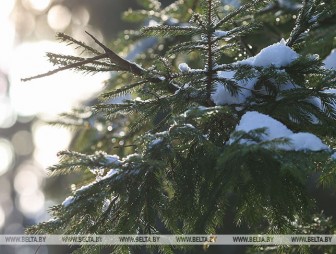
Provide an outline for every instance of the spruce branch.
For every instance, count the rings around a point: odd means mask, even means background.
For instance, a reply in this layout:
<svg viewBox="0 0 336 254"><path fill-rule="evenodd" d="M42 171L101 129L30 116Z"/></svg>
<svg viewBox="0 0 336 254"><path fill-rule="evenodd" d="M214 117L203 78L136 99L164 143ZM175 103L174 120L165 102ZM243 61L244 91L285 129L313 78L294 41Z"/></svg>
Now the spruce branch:
<svg viewBox="0 0 336 254"><path fill-rule="evenodd" d="M110 61L123 69L123 70L133 74L137 76L143 77L150 82L156 83L160 83L164 81L161 78L157 77L149 76L147 70L144 69L138 65L120 57L113 51L107 47L102 43L95 38L94 36L87 32L86 33L101 47L102 47L105 52L106 56L110 59ZM171 93L175 93L178 89L174 84L168 83L168 88Z"/></svg>
<svg viewBox="0 0 336 254"><path fill-rule="evenodd" d="M243 5L237 9L235 11L231 12L215 24L214 28L217 29L221 27L224 24L229 21L236 16L254 7L258 4L262 2L267 2L269 1L261 0L255 0L250 3Z"/></svg>
<svg viewBox="0 0 336 254"><path fill-rule="evenodd" d="M110 60L113 63L117 65L122 69L131 73L137 76L144 76L145 72L145 70L138 65L130 62L124 59L119 56L113 51L107 47L96 38L88 32L86 30L86 32L95 42L97 44L105 51L105 56L107 56Z"/></svg>
<svg viewBox="0 0 336 254"><path fill-rule="evenodd" d="M44 77L49 76L64 70L75 68L88 64L94 63L95 61L106 58L109 58L111 62L117 65L120 69L120 70L127 71L134 74L135 75L139 76L143 76L145 71L145 70L141 68L141 67L122 58L117 55L117 54L107 47L92 35L90 33L86 32L100 47L102 47L105 52L105 53L98 55L94 57L88 58L84 60L71 64L67 65L51 71L31 77L22 79L22 81L29 81L35 79Z"/></svg>
<svg viewBox="0 0 336 254"><path fill-rule="evenodd" d="M76 69L80 71L93 73L102 72L118 71L121 69L116 65L112 64L102 61L93 61L92 63L85 65L79 66L73 69L77 70ZM73 56L50 53L47 53L47 58L48 56L49 61L55 65L62 66L66 66L70 64L77 63L77 62L86 60L85 58L81 57L77 57Z"/></svg>
<svg viewBox="0 0 336 254"><path fill-rule="evenodd" d="M81 61L71 64L65 66L52 70L45 73L39 74L31 77L25 78L23 78L20 80L24 82L45 77L47 77L62 71L80 67L87 64L92 63L93 63L96 61L107 57L107 55L106 53L94 57L88 58L82 61Z"/></svg>
<svg viewBox="0 0 336 254"><path fill-rule="evenodd" d="M56 65L61 65L65 66L66 65L71 64L82 61L85 61L86 59L82 57L78 57L70 55L55 54L55 53L48 52L47 55L49 61ZM106 62L98 61L94 61L93 60L92 65L97 66L109 68L112 65Z"/></svg>
<svg viewBox="0 0 336 254"><path fill-rule="evenodd" d="M70 36L63 33L57 33L56 38L61 41L64 42L68 42L68 46L69 45L73 44L78 45L76 48L81 47L85 49L83 50L87 50L99 56L100 52L91 47L87 45L83 42L77 40Z"/></svg>
<svg viewBox="0 0 336 254"><path fill-rule="evenodd" d="M159 35L166 37L173 36L184 35L191 35L198 34L201 30L196 27L190 26L186 27L167 25L159 25L161 26L146 27L142 29L141 30L142 35L158 36Z"/></svg>
<svg viewBox="0 0 336 254"><path fill-rule="evenodd" d="M121 57L102 43L95 37L86 31L86 32L94 41L97 44L106 52L90 58L70 64L61 67L47 72L30 77L21 79L24 82L44 77L50 76L59 72L70 69L83 67L82 69L89 71L95 71L90 68L84 66L90 64L97 64L97 60L108 58L114 66L109 70L124 71L133 74L133 75L143 77L147 81L154 83L162 83L165 79L155 76L149 75L148 71L138 65L127 60ZM168 89L171 93L175 93L178 89L175 85L169 82L168 85ZM104 69L104 71L108 71L108 69Z"/></svg>
<svg viewBox="0 0 336 254"><path fill-rule="evenodd" d="M103 100L105 100L118 97L126 94L127 93L132 91L142 86L147 82L145 81L140 81L138 82L126 85L112 91L106 92L104 93L99 97Z"/></svg>
<svg viewBox="0 0 336 254"><path fill-rule="evenodd" d="M290 35L289 39L287 43L287 46L292 47L310 26L313 25L313 22L310 22L311 17L313 13L315 5L315 1L307 0L303 0L303 5L300 11L296 21L296 24Z"/></svg>

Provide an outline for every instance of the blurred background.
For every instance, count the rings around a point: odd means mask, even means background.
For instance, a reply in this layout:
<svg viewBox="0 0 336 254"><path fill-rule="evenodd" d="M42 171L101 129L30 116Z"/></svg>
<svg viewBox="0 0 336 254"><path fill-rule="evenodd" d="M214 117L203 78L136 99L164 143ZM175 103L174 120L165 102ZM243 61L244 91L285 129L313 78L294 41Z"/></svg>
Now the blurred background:
<svg viewBox="0 0 336 254"><path fill-rule="evenodd" d="M69 71L45 78L24 83L19 79L44 72L53 68L45 56L46 52L66 54L76 54L73 48L55 41L56 32L63 32L85 42L92 43L84 31L89 31L100 40L106 43L114 39L118 32L126 28L132 28L130 24L126 24L121 21L122 12L130 8L137 8L136 1L126 0L1 0L0 7L0 183L0 226L1 234L23 234L25 227L50 219L47 212L48 207L61 202L69 191L69 182L47 178L47 167L57 162L56 152L67 148L71 140L71 133L66 129L47 126L46 121L53 119L60 113L67 111L98 93L103 87L103 81L108 78L108 74L86 75ZM36 253L69 253L68 249L63 247L49 246L0 246L0 254L15 253L25 254Z"/></svg>

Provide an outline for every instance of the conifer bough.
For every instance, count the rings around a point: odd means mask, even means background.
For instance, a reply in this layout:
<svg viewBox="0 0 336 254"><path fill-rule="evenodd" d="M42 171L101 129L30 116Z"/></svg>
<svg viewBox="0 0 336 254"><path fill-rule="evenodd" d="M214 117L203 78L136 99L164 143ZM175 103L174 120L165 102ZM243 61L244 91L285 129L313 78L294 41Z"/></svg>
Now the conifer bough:
<svg viewBox="0 0 336 254"><path fill-rule="evenodd" d="M163 8L157 0L141 1L144 10L126 12L126 19L150 24L139 31L128 31L120 37L112 50L87 33L104 52L98 51L64 34L59 35L60 39L80 47L94 55L89 58L49 54L49 60L61 67L47 73L24 79L26 81L51 75L67 69L74 69L86 72L115 71L101 97L101 102L91 107L78 109L64 115L56 124L72 127L78 132L71 149L60 153L60 163L49 168L54 175L82 171L84 180L62 204L50 208L53 220L31 227L29 233L76 234L154 234L158 233L189 234L253 233L262 234L332 234L336 224L331 214L322 214L326 208L315 202L313 195L306 189L334 188L336 184L335 140L336 128L336 72L330 65L332 55L323 61L335 47L336 1L308 0L293 4L289 1L244 1L238 6L225 5L226 1L206 0L179 0ZM180 253L186 251L199 252L203 250L174 246L147 247L147 252ZM133 246L105 246L114 253L141 253ZM100 253L100 246L82 246L76 253ZM260 248L257 253L274 253L286 247ZM116 52L125 52L124 44L137 58L120 57ZM289 246L284 252L308 251L310 247ZM244 249L251 254L254 249Z"/></svg>

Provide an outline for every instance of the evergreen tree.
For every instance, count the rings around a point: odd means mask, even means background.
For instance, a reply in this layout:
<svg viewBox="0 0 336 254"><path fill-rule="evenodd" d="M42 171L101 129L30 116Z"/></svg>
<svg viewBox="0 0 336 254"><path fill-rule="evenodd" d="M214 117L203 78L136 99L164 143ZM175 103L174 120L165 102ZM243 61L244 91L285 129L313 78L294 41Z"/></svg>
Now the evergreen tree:
<svg viewBox="0 0 336 254"><path fill-rule="evenodd" d="M77 130L71 151L60 151L60 163L50 168L52 174L66 174L78 171L83 172L72 194L61 204L51 208L52 220L30 228L28 233L97 234L155 234L159 233L188 234L252 233L259 234L333 233L335 223L334 218L325 215L308 188L315 190L321 185L331 191L336 185L335 141L336 119L335 70L326 68L323 61L336 46L336 4L334 0L273 1L259 0L252 1L178 0L164 8L157 0L141 1L144 10L129 11L124 15L127 20L149 24L138 31L126 31L109 48L89 33L98 50L63 34L57 35L60 40L77 46L88 54L80 57L48 53L49 60L59 67L54 70L25 80L47 76L66 69L73 69L91 73L115 71L99 99L93 106L80 108L65 114L55 123ZM170 253L186 251L193 253L201 250L175 246L161 246L147 251ZM133 246L110 246L112 253L137 253ZM285 247L248 249L247 253L273 253ZM82 246L76 253L99 253L100 246ZM286 249L287 254L311 249L291 246ZM322 249L332 254L333 249ZM115 100L124 95L122 102Z"/></svg>

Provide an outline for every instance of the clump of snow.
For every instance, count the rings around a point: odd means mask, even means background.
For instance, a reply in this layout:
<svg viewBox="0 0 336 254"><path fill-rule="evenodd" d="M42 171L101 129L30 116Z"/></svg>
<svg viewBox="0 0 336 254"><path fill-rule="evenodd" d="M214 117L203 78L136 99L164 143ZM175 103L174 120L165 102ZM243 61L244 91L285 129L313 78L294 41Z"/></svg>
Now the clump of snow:
<svg viewBox="0 0 336 254"><path fill-rule="evenodd" d="M320 138L319 138L313 134L305 132L300 132L298 133L292 133L294 134L288 136L287 138L288 138L292 141L292 145L289 145L288 149L284 149L287 150L292 150L299 151L306 150L315 151L328 150L329 148L327 145L323 144L323 143Z"/></svg>
<svg viewBox="0 0 336 254"><path fill-rule="evenodd" d="M327 89L323 90L324 93L333 94L335 94L336 96L336 89L334 88L329 88L331 89Z"/></svg>
<svg viewBox="0 0 336 254"><path fill-rule="evenodd" d="M287 136L292 134L292 130L291 132L285 125L278 121L268 116L261 113L255 111L251 111L244 114L241 119L239 124L236 128L236 131L242 131L247 132L260 128L268 128L267 133L266 133L269 139L270 140Z"/></svg>
<svg viewBox="0 0 336 254"><path fill-rule="evenodd" d="M149 19L148 26L149 27L156 27L160 25L157 21L151 19L150 21Z"/></svg>
<svg viewBox="0 0 336 254"><path fill-rule="evenodd" d="M245 102L247 98L251 96L251 90L255 84L255 83L257 79L256 78L252 78L252 79L236 81L236 82L240 89L239 88L238 94L232 94L229 89L222 84L217 84L215 88L215 91L211 94L211 98L213 102L217 105L234 104L241 104ZM229 79L227 80L235 81L234 77L235 73L235 71L219 71L217 74L218 78Z"/></svg>
<svg viewBox="0 0 336 254"><path fill-rule="evenodd" d="M157 138L152 141L151 142L149 145L149 147L150 149L159 144L164 140L161 138Z"/></svg>
<svg viewBox="0 0 336 254"><path fill-rule="evenodd" d="M102 210L102 212L105 212L108 208L111 203L112 202L108 199L105 199L103 203Z"/></svg>
<svg viewBox="0 0 336 254"><path fill-rule="evenodd" d="M325 68L330 69L336 70L336 49L333 49L329 56L327 57L326 58L323 62L324 62Z"/></svg>
<svg viewBox="0 0 336 254"><path fill-rule="evenodd" d="M197 129L191 124L184 124L181 126L178 127L180 128L184 128Z"/></svg>
<svg viewBox="0 0 336 254"><path fill-rule="evenodd" d="M130 154L125 157L123 161L126 162L124 161L132 160L134 158L141 158L141 155L137 153L132 153L134 154Z"/></svg>
<svg viewBox="0 0 336 254"><path fill-rule="evenodd" d="M336 160L336 152L331 155L331 159Z"/></svg>
<svg viewBox="0 0 336 254"><path fill-rule="evenodd" d="M265 48L260 51L256 56L240 61L234 63L232 64L237 66L242 65L249 65L259 67L269 67L273 66L277 68L283 67L288 65L295 61L299 56L296 52L286 45L284 38L280 42L276 43ZM237 80L234 78L236 71L217 71L217 77L220 78L225 79L236 82L239 89L237 94L232 94L229 89L222 84L218 83L215 87L214 91L211 96L211 98L216 105L239 104L243 104L252 95L252 91L258 79L258 77L242 80ZM286 90L293 89L297 87L295 84L289 83L285 84L279 88L281 91ZM279 73L285 71L278 69Z"/></svg>
<svg viewBox="0 0 336 254"><path fill-rule="evenodd" d="M119 172L117 169L112 169L108 171L105 176L100 179L103 180L111 177Z"/></svg>
<svg viewBox="0 0 336 254"><path fill-rule="evenodd" d="M100 175L104 174L104 170L106 169L103 168L93 168L95 169L90 169L90 172L95 175L100 176Z"/></svg>
<svg viewBox="0 0 336 254"><path fill-rule="evenodd" d="M105 179L112 177L114 175L119 172L118 169L112 169L106 173L106 175L98 180L97 180L86 185L82 186L78 189L76 190L75 195L80 194L80 193L85 191L92 187L94 185L98 182ZM66 207L67 207L75 201L75 197L73 196L68 196L62 203L63 206Z"/></svg>
<svg viewBox="0 0 336 254"><path fill-rule="evenodd" d="M336 89L332 88L328 89L323 90L323 93L330 94L332 94L335 98L336 100ZM329 105L333 106L334 111L336 111L336 102L334 101ZM323 108L321 105L321 109L323 110Z"/></svg>
<svg viewBox="0 0 336 254"><path fill-rule="evenodd" d="M98 181L100 180L102 175L104 175L105 169L108 167L114 166L118 166L122 165L122 161L120 161L120 157L117 155L111 155L104 153L103 158L104 159L99 162L99 166L98 166L95 168L93 168L89 169L91 173L97 176L96 179Z"/></svg>
<svg viewBox="0 0 336 254"><path fill-rule="evenodd" d="M256 56L248 58L239 62L236 63L241 64L247 64L260 67L269 67L272 65L276 67L281 67L289 65L291 63L296 60L299 56L295 51L286 45L286 42L283 38L280 42L276 43L265 48L260 51Z"/></svg>
<svg viewBox="0 0 336 254"><path fill-rule="evenodd" d="M235 131L241 131L248 132L253 130L262 128L266 128L266 131L262 138L263 141L270 141L276 139L289 139L291 142L285 145L279 145L279 149L290 151L290 150L297 151L314 151L329 150L328 146L324 144L318 137L313 134L304 132L294 133L290 130L282 123L267 115L255 111L251 111L245 113L242 117L239 124L236 127ZM240 143L244 144L248 144L249 141L245 140L241 140Z"/></svg>
<svg viewBox="0 0 336 254"><path fill-rule="evenodd" d="M106 155L105 158L107 164L121 165L123 163L120 161L120 157L117 155Z"/></svg>
<svg viewBox="0 0 336 254"><path fill-rule="evenodd" d="M227 36L228 32L227 31L217 30L214 32L214 35L217 37L222 37Z"/></svg>
<svg viewBox="0 0 336 254"><path fill-rule="evenodd" d="M67 207L74 202L75 199L74 196L68 196L62 203L63 206L66 207Z"/></svg>
<svg viewBox="0 0 336 254"><path fill-rule="evenodd" d="M55 223L59 222L59 218L58 218L52 217L54 218L51 218L46 222L51 223Z"/></svg>
<svg viewBox="0 0 336 254"><path fill-rule="evenodd" d="M182 73L186 72L190 72L191 68L189 67L187 63L180 63L178 67L179 69Z"/></svg>
<svg viewBox="0 0 336 254"><path fill-rule="evenodd" d="M320 15L314 15L309 19L309 23L314 23L318 22L318 19Z"/></svg>
<svg viewBox="0 0 336 254"><path fill-rule="evenodd" d="M324 111L324 107L323 106L320 98L313 96L305 100L309 103L310 103L316 107ZM331 94L335 96L336 96L336 89L331 88L321 91L326 94ZM332 103L329 105L333 106L335 111L336 111L336 102Z"/></svg>
<svg viewBox="0 0 336 254"><path fill-rule="evenodd" d="M196 111L205 111L209 109L208 107L200 106L196 106L198 107L193 107L187 110L182 114L181 115L181 116L186 117L187 117L191 114L192 114Z"/></svg>
<svg viewBox="0 0 336 254"><path fill-rule="evenodd" d="M78 189L76 190L76 194L80 193L90 188L95 184L96 184L96 181L92 182L90 184L82 186Z"/></svg>

